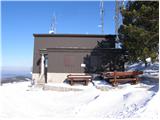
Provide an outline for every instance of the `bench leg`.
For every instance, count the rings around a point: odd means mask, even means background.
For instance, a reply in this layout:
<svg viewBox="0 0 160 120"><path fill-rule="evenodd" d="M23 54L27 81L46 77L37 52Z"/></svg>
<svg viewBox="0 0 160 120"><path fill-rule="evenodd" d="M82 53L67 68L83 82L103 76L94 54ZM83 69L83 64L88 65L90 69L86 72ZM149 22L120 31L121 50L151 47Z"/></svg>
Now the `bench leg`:
<svg viewBox="0 0 160 120"><path fill-rule="evenodd" d="M86 84L83 85L87 86L87 81L83 82Z"/></svg>
<svg viewBox="0 0 160 120"><path fill-rule="evenodd" d="M117 85L118 87L118 82L114 82L116 81L112 82L112 86L116 87Z"/></svg>
<svg viewBox="0 0 160 120"><path fill-rule="evenodd" d="M136 80L135 80L131 82L131 85L135 85L136 84Z"/></svg>
<svg viewBox="0 0 160 120"><path fill-rule="evenodd" d="M139 80L139 78L136 78L135 84L138 84Z"/></svg>
<svg viewBox="0 0 160 120"><path fill-rule="evenodd" d="M112 84L114 87L119 85L118 84L118 83L116 79L116 76L114 76L114 82L113 80Z"/></svg>
<svg viewBox="0 0 160 120"><path fill-rule="evenodd" d="M138 84L139 78L135 78L137 79L132 82L133 85Z"/></svg>
<svg viewBox="0 0 160 120"><path fill-rule="evenodd" d="M85 86L89 85L88 84L88 81L85 81Z"/></svg>
<svg viewBox="0 0 160 120"><path fill-rule="evenodd" d="M71 79L70 84L73 85L73 81Z"/></svg>

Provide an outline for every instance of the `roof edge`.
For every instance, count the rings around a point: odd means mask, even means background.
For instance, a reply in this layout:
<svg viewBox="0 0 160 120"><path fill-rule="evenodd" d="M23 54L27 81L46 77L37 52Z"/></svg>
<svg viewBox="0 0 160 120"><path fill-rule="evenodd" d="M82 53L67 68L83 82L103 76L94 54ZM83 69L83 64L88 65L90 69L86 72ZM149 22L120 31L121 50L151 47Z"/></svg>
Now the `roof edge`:
<svg viewBox="0 0 160 120"><path fill-rule="evenodd" d="M117 36L113 34L107 34L109 35L105 34L33 34L34 37L113 37Z"/></svg>

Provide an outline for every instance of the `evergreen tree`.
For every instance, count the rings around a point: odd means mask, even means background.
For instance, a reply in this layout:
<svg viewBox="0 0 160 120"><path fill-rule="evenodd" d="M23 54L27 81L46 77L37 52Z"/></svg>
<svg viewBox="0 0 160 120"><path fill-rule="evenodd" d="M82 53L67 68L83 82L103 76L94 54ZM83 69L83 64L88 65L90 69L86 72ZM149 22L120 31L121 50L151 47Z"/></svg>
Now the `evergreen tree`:
<svg viewBox="0 0 160 120"><path fill-rule="evenodd" d="M129 54L129 56L128 57L130 62L136 62L141 60L142 61L147 65L146 58L151 57L153 63L158 57L159 41L159 2L157 1L129 1L127 4L125 9L122 8L121 11L123 22L119 29L119 37L123 45L122 47L127 50L128 50Z"/></svg>

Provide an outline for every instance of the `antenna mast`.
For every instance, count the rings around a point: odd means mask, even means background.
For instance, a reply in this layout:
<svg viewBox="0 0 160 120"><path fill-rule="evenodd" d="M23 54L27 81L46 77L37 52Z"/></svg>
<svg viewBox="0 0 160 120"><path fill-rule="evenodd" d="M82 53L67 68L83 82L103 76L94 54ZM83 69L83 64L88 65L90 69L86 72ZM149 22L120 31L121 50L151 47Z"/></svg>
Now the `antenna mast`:
<svg viewBox="0 0 160 120"><path fill-rule="evenodd" d="M101 22L101 26L100 24L101 29L101 33L104 34L104 1L102 0L100 2L100 10Z"/></svg>
<svg viewBox="0 0 160 120"><path fill-rule="evenodd" d="M54 13L51 23L51 27L49 33L51 34L55 34L56 32L56 17L55 13Z"/></svg>
<svg viewBox="0 0 160 120"><path fill-rule="evenodd" d="M119 42L118 31L119 27L121 23L120 18L120 9L124 7L124 0L121 1L117 0L116 0L115 11L115 19L114 17L115 21L115 31L116 37L116 41Z"/></svg>

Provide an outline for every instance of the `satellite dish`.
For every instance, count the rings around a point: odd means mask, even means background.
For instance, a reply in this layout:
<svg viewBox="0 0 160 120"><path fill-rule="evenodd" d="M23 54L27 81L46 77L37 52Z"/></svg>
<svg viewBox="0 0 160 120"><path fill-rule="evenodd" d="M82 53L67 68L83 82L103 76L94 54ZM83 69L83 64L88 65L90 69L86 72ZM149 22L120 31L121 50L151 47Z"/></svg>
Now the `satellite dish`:
<svg viewBox="0 0 160 120"><path fill-rule="evenodd" d="M54 32L55 31L51 30L50 29L49 34L54 34Z"/></svg>

